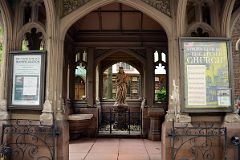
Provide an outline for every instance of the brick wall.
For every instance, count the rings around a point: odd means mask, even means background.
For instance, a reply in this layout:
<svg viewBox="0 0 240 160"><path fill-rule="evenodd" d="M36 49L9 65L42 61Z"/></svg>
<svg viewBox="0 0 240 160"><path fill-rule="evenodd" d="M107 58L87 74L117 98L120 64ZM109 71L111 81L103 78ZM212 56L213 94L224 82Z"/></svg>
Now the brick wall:
<svg viewBox="0 0 240 160"><path fill-rule="evenodd" d="M232 46L233 52L233 68L234 72L232 73L234 73L235 93L235 97L240 96L240 54L238 52L240 51L236 51L236 44L238 40L239 38L240 40L240 17L237 21L237 22L234 27L232 34L232 42L233 48Z"/></svg>

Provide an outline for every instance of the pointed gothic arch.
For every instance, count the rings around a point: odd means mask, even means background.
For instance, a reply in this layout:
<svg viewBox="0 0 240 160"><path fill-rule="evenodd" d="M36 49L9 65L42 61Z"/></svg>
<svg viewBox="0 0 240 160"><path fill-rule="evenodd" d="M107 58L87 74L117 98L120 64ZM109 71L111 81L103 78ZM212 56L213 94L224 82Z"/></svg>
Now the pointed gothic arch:
<svg viewBox="0 0 240 160"><path fill-rule="evenodd" d="M172 18L168 17L168 16L152 7L148 4L141 1L138 2L129 0L104 0L100 1L91 1L80 7L66 16L61 19L60 22L60 27L61 39L63 40L68 30L75 22L83 17L92 11L98 8L106 5L112 3L116 2L124 4L143 12L144 13L157 22L163 27L167 35L167 37L171 37L172 31Z"/></svg>

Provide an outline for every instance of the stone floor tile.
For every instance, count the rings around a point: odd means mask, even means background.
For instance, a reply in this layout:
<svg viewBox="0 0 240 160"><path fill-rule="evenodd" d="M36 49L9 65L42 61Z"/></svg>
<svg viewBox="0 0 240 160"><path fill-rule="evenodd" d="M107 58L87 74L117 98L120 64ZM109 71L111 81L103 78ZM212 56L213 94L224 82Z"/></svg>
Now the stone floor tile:
<svg viewBox="0 0 240 160"><path fill-rule="evenodd" d="M118 154L107 154L93 153L89 153L86 158L85 160L117 160ZM131 160L130 158L129 160Z"/></svg>
<svg viewBox="0 0 240 160"><path fill-rule="evenodd" d="M70 142L69 151L70 156L70 160L161 160L161 142L157 141L153 141L140 139L130 139L108 138L100 138L98 139L82 139ZM87 157L84 159L82 158Z"/></svg>
<svg viewBox="0 0 240 160"><path fill-rule="evenodd" d="M69 160L84 160L84 159L87 154L88 153L71 153L69 156Z"/></svg>
<svg viewBox="0 0 240 160"><path fill-rule="evenodd" d="M150 154L150 160L161 160L161 154Z"/></svg>
<svg viewBox="0 0 240 160"><path fill-rule="evenodd" d="M146 154L119 154L118 160L150 160L148 155Z"/></svg>

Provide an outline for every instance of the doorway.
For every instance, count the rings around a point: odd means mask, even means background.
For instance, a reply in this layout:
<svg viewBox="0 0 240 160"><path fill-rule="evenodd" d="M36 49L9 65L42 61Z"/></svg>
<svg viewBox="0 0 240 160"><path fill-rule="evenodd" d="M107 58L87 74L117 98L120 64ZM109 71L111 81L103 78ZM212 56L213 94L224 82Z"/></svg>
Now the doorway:
<svg viewBox="0 0 240 160"><path fill-rule="evenodd" d="M66 66L68 66L66 85L64 90L68 93L67 97L70 101L71 114L91 114L92 117L88 125L85 125L78 134L83 137L93 136L94 137L106 134L114 137L123 135L128 138L132 136L140 138L147 138L150 128L150 124L148 114L148 107L155 106L161 107L167 110L168 88L167 82L168 74L167 64L168 50L168 41L167 36L162 26L157 22L142 12L126 5L121 3L112 3L96 9L86 15L73 24L69 29L65 38L65 52ZM113 70L114 65L125 66L125 71L132 67L138 72L135 74L127 73L130 78L129 85L127 92L127 102L129 106L123 117L127 125L123 134L122 130L113 134L114 130L114 124L116 121L115 114L112 107L115 101L114 74ZM80 66L85 66L82 68L86 69L86 77L76 80L76 70ZM155 68L164 68L165 73L155 72ZM163 98L156 98L159 91ZM161 56L163 52L165 56L165 61ZM158 54L158 59L155 58L156 51ZM134 128L138 131L136 132L131 128ZM161 89L165 86L165 91ZM105 124L105 129L101 127ZM77 81L82 83L76 83ZM105 133L102 132L104 129Z"/></svg>

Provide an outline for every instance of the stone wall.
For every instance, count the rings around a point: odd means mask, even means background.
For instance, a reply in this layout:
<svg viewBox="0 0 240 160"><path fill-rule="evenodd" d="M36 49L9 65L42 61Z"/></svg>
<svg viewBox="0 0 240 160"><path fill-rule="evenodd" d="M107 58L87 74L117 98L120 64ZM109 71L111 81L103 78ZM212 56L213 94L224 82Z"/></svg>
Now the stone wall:
<svg viewBox="0 0 240 160"><path fill-rule="evenodd" d="M235 24L234 28L232 32L232 42L233 48L232 46L233 52L233 69L234 77L235 97L236 97L240 96L240 56L239 51L236 51L236 44L238 40L239 38L240 40L240 17Z"/></svg>

